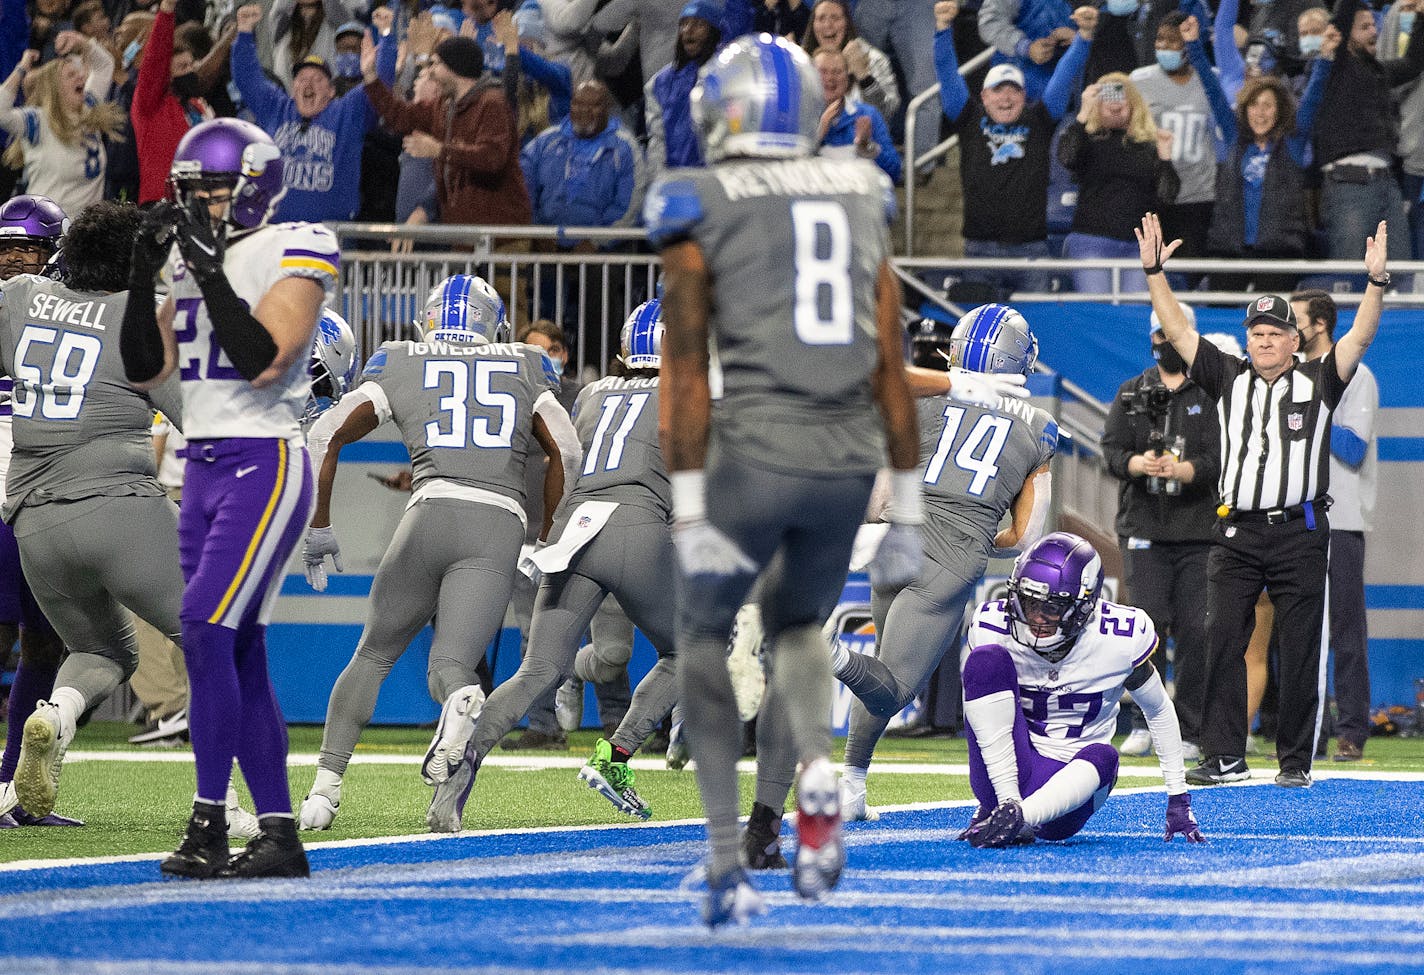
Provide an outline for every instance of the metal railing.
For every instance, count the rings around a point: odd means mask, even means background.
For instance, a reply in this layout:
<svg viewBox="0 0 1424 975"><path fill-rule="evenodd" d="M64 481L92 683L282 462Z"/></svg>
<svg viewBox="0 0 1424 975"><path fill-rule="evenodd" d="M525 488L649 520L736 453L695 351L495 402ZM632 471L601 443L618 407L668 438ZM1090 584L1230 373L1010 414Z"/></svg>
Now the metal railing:
<svg viewBox="0 0 1424 975"><path fill-rule="evenodd" d="M904 255L914 255L915 198L917 181L915 177L919 166L938 159L958 142L958 135L952 135L929 150L923 156L915 157L914 150L918 111L928 100L939 97L941 85L937 83L912 98L906 109L905 127L905 140L903 158L907 160L905 188L905 234ZM994 49L987 48L960 65L958 72L961 77L965 77L989 61L994 53Z"/></svg>

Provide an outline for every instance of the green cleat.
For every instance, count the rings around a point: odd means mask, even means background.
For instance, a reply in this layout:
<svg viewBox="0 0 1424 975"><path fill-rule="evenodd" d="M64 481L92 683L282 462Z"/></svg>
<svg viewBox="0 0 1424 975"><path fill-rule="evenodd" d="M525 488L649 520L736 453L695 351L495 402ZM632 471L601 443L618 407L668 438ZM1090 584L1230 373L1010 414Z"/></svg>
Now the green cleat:
<svg viewBox="0 0 1424 975"><path fill-rule="evenodd" d="M649 805L639 796L634 787L635 775L626 763L613 761L612 745L607 739L600 739L596 742L594 754L579 773L579 777L589 788L597 791L610 801L620 812L644 820L649 819L653 813Z"/></svg>

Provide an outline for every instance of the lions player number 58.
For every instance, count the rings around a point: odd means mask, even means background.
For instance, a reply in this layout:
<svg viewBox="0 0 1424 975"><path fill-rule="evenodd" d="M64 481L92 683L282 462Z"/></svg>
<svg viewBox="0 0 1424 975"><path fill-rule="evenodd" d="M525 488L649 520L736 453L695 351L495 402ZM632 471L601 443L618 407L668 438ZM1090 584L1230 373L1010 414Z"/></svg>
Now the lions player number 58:
<svg viewBox="0 0 1424 975"><path fill-rule="evenodd" d="M12 408L15 415L27 418L34 417L37 404L41 418L53 420L71 420L77 418L84 402L86 386L93 377L102 347L97 336L58 330L33 324L24 328L15 351L15 380ZM54 346L47 376L43 367L29 362L32 353L42 346Z"/></svg>

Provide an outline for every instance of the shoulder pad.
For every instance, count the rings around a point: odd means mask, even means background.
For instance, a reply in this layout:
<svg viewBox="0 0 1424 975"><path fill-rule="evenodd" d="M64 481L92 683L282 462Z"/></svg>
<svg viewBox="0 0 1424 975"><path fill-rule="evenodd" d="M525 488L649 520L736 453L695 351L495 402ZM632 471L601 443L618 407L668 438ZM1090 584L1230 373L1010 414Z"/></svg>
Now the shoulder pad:
<svg viewBox="0 0 1424 975"><path fill-rule="evenodd" d="M388 350L391 343L385 343L368 358L362 373L363 379L374 379L383 375L389 354Z"/></svg>
<svg viewBox="0 0 1424 975"><path fill-rule="evenodd" d="M692 228L702 220L704 214L697 188L693 180L685 178L659 180L654 184L645 201L643 217L650 241L657 250L677 243L690 235Z"/></svg>

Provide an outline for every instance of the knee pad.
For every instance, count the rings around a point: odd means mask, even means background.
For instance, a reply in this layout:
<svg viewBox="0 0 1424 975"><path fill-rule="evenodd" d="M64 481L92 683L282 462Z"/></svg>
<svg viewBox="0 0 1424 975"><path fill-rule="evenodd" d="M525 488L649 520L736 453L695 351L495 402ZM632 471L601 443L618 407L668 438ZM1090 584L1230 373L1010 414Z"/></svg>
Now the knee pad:
<svg viewBox="0 0 1424 975"><path fill-rule="evenodd" d="M971 700L994 693L1017 690L1017 674L1012 658L1007 650L999 646L985 646L971 652L965 660L962 671L962 681L965 700Z"/></svg>

